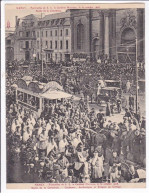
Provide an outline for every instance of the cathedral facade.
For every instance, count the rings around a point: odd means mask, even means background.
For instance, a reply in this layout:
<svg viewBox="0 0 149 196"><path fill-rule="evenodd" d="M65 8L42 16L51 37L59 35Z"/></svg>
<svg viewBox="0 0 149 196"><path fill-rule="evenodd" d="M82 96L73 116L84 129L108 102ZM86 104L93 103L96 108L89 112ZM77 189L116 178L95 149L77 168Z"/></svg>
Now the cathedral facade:
<svg viewBox="0 0 149 196"><path fill-rule="evenodd" d="M136 60L136 49L137 51L137 57L143 59L144 59L144 28L144 9L111 9L107 10L71 10L71 21L72 43L72 51L73 55L78 56L82 53L83 54L89 57L92 57L97 59L104 55L105 55L109 58L115 58L124 63L127 62L131 62ZM135 47L137 43L137 48Z"/></svg>

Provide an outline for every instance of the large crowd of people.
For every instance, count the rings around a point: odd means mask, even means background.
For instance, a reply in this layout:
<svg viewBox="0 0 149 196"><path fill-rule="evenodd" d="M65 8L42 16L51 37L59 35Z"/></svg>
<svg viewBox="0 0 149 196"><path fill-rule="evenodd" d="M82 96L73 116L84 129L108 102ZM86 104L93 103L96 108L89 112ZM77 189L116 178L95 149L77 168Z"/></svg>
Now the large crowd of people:
<svg viewBox="0 0 149 196"><path fill-rule="evenodd" d="M145 142L146 138L145 125L145 119L141 118L138 120L134 114L126 110L123 123L119 123L107 121L105 116L100 112L98 113L93 109L89 111L82 100L78 105L70 101L66 101L63 103L55 104L51 104L45 108L39 119L35 118L34 113L25 109L19 105L15 104L10 105L9 111L7 115L7 154L9 163L8 164L9 169L19 162L22 164L21 169L22 182L25 176L28 176L27 182L33 182L40 181L57 183L60 182L70 183L83 182L137 182L140 180L138 172L145 173Z"/></svg>
<svg viewBox="0 0 149 196"><path fill-rule="evenodd" d="M108 120L106 116L111 114L105 114L99 110L98 112L93 108L84 99L80 99L79 103L69 99L59 103L51 103L47 105L39 118L37 118L31 109L26 109L22 106L15 103L15 97L11 85L15 83L18 79L26 75L30 75L36 80L43 80L46 82L53 80L60 81L66 91L71 91L75 93L71 86L80 91L83 81L83 75L89 73L100 78L109 79L115 79L120 80L125 73L125 80L124 84L127 84L129 79L132 82L133 69L120 68L120 64L116 63L99 63L79 62L77 63L70 63L68 67L65 67L61 64L44 68L44 77L41 78L41 69L37 67L30 67L24 70L21 66L7 73L6 80L7 102L7 176L8 182L40 182L63 183L91 183L114 182L145 182L145 162L146 155L145 149L146 135L145 118L139 114L135 114L134 110L125 109L125 113L123 118L123 122L119 123ZM130 107L133 101L130 97ZM122 111L118 110L119 114ZM13 170L13 176L11 173Z"/></svg>
<svg viewBox="0 0 149 196"><path fill-rule="evenodd" d="M7 90L8 94L11 94L11 85L15 83L19 79L26 75L28 76L32 76L33 80L37 80L43 82L48 82L52 80L59 82L63 86L65 91L70 93L74 93L74 94L82 92L91 96L97 89L97 81L101 79L106 80L114 80L121 81L121 87L124 92L127 92L127 85L128 81L130 82L132 91L133 92L135 88L136 74L136 68L135 64L131 63L125 65L116 61L101 61L100 63L87 61L81 62L70 62L52 63L48 65L44 62L43 76L41 73L41 64L36 64L29 65L26 61L27 65L24 69L22 63L15 60L12 64L14 65L10 67L10 62L7 62L7 73L6 82ZM138 80L145 80L145 67L144 62L138 62Z"/></svg>

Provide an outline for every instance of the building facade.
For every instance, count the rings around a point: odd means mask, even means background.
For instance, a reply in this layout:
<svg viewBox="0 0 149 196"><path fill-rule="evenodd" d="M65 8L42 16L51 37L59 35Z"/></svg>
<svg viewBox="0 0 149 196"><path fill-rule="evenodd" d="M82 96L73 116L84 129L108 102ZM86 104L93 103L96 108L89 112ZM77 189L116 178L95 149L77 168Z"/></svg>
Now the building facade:
<svg viewBox="0 0 149 196"><path fill-rule="evenodd" d="M40 60L42 59L47 62L53 61L57 62L62 61L68 61L77 58L81 59L92 58L97 59L105 56L110 59L115 58L124 63L134 62L136 59L136 49L138 59L144 59L144 36L144 9L108 9L104 10L82 9L83 10L76 9L72 9L62 13L47 15L41 18L32 14L21 19L16 18L16 29L15 33L16 37L15 42L15 48L14 55L16 59L21 60L19 59L30 60L35 58Z"/></svg>
<svg viewBox="0 0 149 196"><path fill-rule="evenodd" d="M7 34L5 40L5 44L6 48L5 46L6 50L6 61L10 61L10 62L14 60L14 49L15 37L13 32L9 33L5 33Z"/></svg>
<svg viewBox="0 0 149 196"><path fill-rule="evenodd" d="M32 14L27 16L26 16L22 18L18 18L16 15L16 22L15 39L15 44L14 51L15 59L20 60L24 59L22 60L30 61L35 58L34 57L34 56L36 48L36 35L35 28L39 19L39 17Z"/></svg>
<svg viewBox="0 0 149 196"><path fill-rule="evenodd" d="M70 11L67 11L67 12L56 14L47 15L41 19L36 27L36 38L37 36L36 43L36 51L37 59L41 59L41 54L46 62L54 61L56 62L63 61L67 60L66 61L70 60L71 50L71 34L70 15Z"/></svg>

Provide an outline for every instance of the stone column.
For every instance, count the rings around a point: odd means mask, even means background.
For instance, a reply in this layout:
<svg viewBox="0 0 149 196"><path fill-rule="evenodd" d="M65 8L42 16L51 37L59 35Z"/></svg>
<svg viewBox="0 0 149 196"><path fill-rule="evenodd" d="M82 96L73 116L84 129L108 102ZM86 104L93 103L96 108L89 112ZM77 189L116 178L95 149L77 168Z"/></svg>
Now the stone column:
<svg viewBox="0 0 149 196"><path fill-rule="evenodd" d="M143 15L144 13L144 9L137 9L137 38L138 46L137 44L138 48L137 47L138 51L137 53L138 57L140 56L144 56L144 38L145 40L144 31L144 19Z"/></svg>
<svg viewBox="0 0 149 196"><path fill-rule="evenodd" d="M111 12L109 18L109 53L110 57L116 56L116 10L111 10Z"/></svg>
<svg viewBox="0 0 149 196"><path fill-rule="evenodd" d="M104 22L105 22L104 34L105 32L104 43L104 54L108 55L109 58L109 11L106 10L104 13L105 18Z"/></svg>
<svg viewBox="0 0 149 196"><path fill-rule="evenodd" d="M74 50L74 17L72 17L70 18L71 32L71 51L73 54Z"/></svg>
<svg viewBox="0 0 149 196"><path fill-rule="evenodd" d="M89 58L91 59L92 43L92 10L89 10L89 14L87 19L89 20L89 41L90 39L89 48Z"/></svg>
<svg viewBox="0 0 149 196"><path fill-rule="evenodd" d="M99 45L100 49L99 47L100 55L104 54L104 15L101 9L99 13L100 26L99 29L100 27L99 31L99 35L100 47Z"/></svg>

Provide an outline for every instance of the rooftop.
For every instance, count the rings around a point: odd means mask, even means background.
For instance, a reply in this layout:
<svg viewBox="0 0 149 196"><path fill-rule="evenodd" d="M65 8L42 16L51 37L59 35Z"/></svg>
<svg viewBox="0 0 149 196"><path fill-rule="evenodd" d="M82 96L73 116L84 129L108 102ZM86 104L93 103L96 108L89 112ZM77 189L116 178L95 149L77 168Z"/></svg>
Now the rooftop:
<svg viewBox="0 0 149 196"><path fill-rule="evenodd" d="M59 13L46 15L46 16L39 20L42 21L49 20L58 19L70 17L70 11L66 11L68 12L63 12Z"/></svg>

